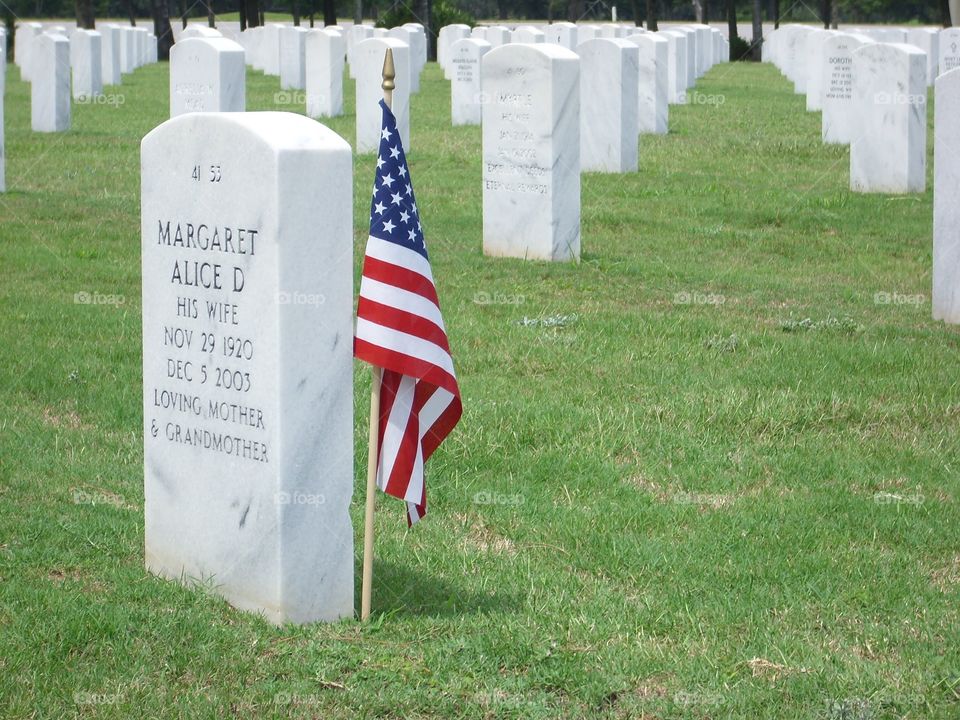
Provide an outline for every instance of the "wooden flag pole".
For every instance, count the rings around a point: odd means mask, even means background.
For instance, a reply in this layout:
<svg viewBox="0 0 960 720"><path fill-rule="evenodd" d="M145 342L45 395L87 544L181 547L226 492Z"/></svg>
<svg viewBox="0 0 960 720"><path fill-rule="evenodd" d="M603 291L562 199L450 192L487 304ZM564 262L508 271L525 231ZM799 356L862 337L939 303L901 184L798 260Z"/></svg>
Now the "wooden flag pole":
<svg viewBox="0 0 960 720"><path fill-rule="evenodd" d="M381 369L374 365L371 369L371 393L365 517L363 567L361 604L361 621L367 621L371 613L372 579L373 573L375 500L378 457L379 418ZM388 108L392 108L392 98L395 85L395 70L392 49L388 48L385 54L382 76L382 87L384 94L384 100Z"/></svg>

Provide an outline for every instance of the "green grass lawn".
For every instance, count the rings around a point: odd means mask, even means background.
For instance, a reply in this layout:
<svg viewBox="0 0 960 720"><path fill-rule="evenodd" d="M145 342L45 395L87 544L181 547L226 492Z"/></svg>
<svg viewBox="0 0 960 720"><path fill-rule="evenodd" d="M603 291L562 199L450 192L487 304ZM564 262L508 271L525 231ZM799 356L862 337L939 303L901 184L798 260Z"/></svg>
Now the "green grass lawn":
<svg viewBox="0 0 960 720"><path fill-rule="evenodd" d="M156 579L143 571L139 209L139 141L167 115L167 66L144 67L107 92L113 104L74 106L71 132L46 136L29 130L29 88L8 69L6 101L7 193L0 197L0 712L4 718L357 718L960 718L959 330L930 320L931 195L855 195L848 192L848 150L820 144L820 121L771 66L717 65L696 88L724 102L671 107L670 135L641 139L639 173L583 176L581 263L559 265L482 257L480 129L449 126L449 86L432 63L412 104L411 166L463 394L464 418L427 467L432 513L408 532L400 502L379 498L373 622L276 628L207 594ZM352 510L360 559L369 374L359 363L355 374L357 478ZM355 262L359 276L375 162L370 154L355 161ZM248 108L273 109L278 80L248 72ZM347 115L328 124L353 143L353 82L346 86ZM75 302L78 292L99 295L99 305Z"/></svg>

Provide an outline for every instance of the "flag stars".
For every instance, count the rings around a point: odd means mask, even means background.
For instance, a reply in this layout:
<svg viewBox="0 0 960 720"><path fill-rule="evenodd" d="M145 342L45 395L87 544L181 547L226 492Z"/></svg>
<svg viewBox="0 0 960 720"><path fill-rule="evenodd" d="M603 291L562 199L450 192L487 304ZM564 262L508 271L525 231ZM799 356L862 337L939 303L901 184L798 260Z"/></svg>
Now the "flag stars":
<svg viewBox="0 0 960 720"><path fill-rule="evenodd" d="M384 186L388 188L392 188L392 185L395 181L391 174L389 174L382 178L383 187Z"/></svg>
<svg viewBox="0 0 960 720"><path fill-rule="evenodd" d="M418 212L418 210L415 202L413 203L412 204L412 209L413 213L417 214Z"/></svg>
<svg viewBox="0 0 960 720"><path fill-rule="evenodd" d="M411 196L412 192L412 188L410 184L409 183L405 185L405 191L407 197Z"/></svg>
<svg viewBox="0 0 960 720"><path fill-rule="evenodd" d="M401 196L399 193L395 193L391 195L391 200L392 204L396 205L400 205L400 204L402 200Z"/></svg>
<svg viewBox="0 0 960 720"><path fill-rule="evenodd" d="M383 223L383 228L387 233L392 234L393 229L396 227L389 218L387 221Z"/></svg>
<svg viewBox="0 0 960 720"><path fill-rule="evenodd" d="M399 168L399 174L401 178L405 178L407 174L407 171L405 167L401 165Z"/></svg>
<svg viewBox="0 0 960 720"><path fill-rule="evenodd" d="M386 208L381 202L377 202L374 208L375 212L381 216L384 212Z"/></svg>
<svg viewBox="0 0 960 720"><path fill-rule="evenodd" d="M404 224L408 224L409 222L410 217L409 213L405 210L403 210L400 214L400 219Z"/></svg>
<svg viewBox="0 0 960 720"><path fill-rule="evenodd" d="M390 128L384 127L382 130L381 135L381 139L389 141L392 136L392 134L389 129Z"/></svg>
<svg viewBox="0 0 960 720"><path fill-rule="evenodd" d="M378 156L377 161L377 170L381 169L385 162L382 157Z"/></svg>
<svg viewBox="0 0 960 720"><path fill-rule="evenodd" d="M394 147L390 148L390 157L393 159L398 159L399 157L399 151L398 147Z"/></svg>
<svg viewBox="0 0 960 720"><path fill-rule="evenodd" d="M416 241L416 231L412 229L408 232L409 239L412 243Z"/></svg>

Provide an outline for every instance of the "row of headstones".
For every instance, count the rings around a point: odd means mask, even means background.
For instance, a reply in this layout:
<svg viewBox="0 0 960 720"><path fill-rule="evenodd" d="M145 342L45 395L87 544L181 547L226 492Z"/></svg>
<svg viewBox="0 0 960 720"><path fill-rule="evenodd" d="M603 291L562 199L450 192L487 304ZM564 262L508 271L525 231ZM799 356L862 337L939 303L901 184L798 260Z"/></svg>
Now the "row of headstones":
<svg viewBox="0 0 960 720"><path fill-rule="evenodd" d="M604 124L620 129L619 136L628 137L635 124L637 133L664 134L668 130L669 104L685 104L689 87L714 64L729 56L726 41L717 30L703 26L681 26L659 32L649 32L630 26L605 26L615 28L627 28L632 32L624 38L598 37L594 31L601 28L586 25L586 33L571 23L558 23L565 42L547 42L590 57L582 71L585 95L602 120L591 125L598 133ZM496 45L487 40L472 36L453 39L468 34L468 26L447 26L441 29L440 56L446 77L451 80L451 111L453 125L480 124L482 105L490 99L482 86L480 69L483 56ZM584 164L595 170L625 171L629 169L592 160ZM624 114L620 108L632 104L625 95L635 95L637 109ZM608 76L615 82L606 82Z"/></svg>
<svg viewBox="0 0 960 720"><path fill-rule="evenodd" d="M857 192L906 193L924 191L926 175L927 89L940 74L960 65L960 29L913 28L908 30L893 28L854 29L841 31L818 29L800 25L788 25L775 30L764 42L764 59L775 64L794 85L794 92L806 95L806 110L822 112L821 130L824 143L850 145L850 188Z"/></svg>
<svg viewBox="0 0 960 720"><path fill-rule="evenodd" d="M21 79L31 84L31 126L35 132L60 132L69 130L71 123L71 98L80 103L96 104L105 86L122 84L122 75L157 60L157 39L145 28L116 25L102 25L100 30L92 30L54 26L45 28L40 23L26 22L18 24L15 41L15 63L19 66Z"/></svg>

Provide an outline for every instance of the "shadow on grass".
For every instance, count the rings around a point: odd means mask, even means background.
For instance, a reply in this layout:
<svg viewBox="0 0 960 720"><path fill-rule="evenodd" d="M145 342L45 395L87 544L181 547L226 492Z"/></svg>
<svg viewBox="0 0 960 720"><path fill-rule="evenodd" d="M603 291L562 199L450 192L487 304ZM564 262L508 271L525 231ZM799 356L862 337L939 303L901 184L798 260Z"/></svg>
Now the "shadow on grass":
<svg viewBox="0 0 960 720"><path fill-rule="evenodd" d="M465 590L428 574L413 570L406 566L387 561L375 560L373 573L372 612L387 615L410 616L460 616L470 613L480 614L509 612L518 607L520 600L513 594L498 590L485 593L477 593ZM362 561L357 564L356 613L359 618L360 612L362 568Z"/></svg>

